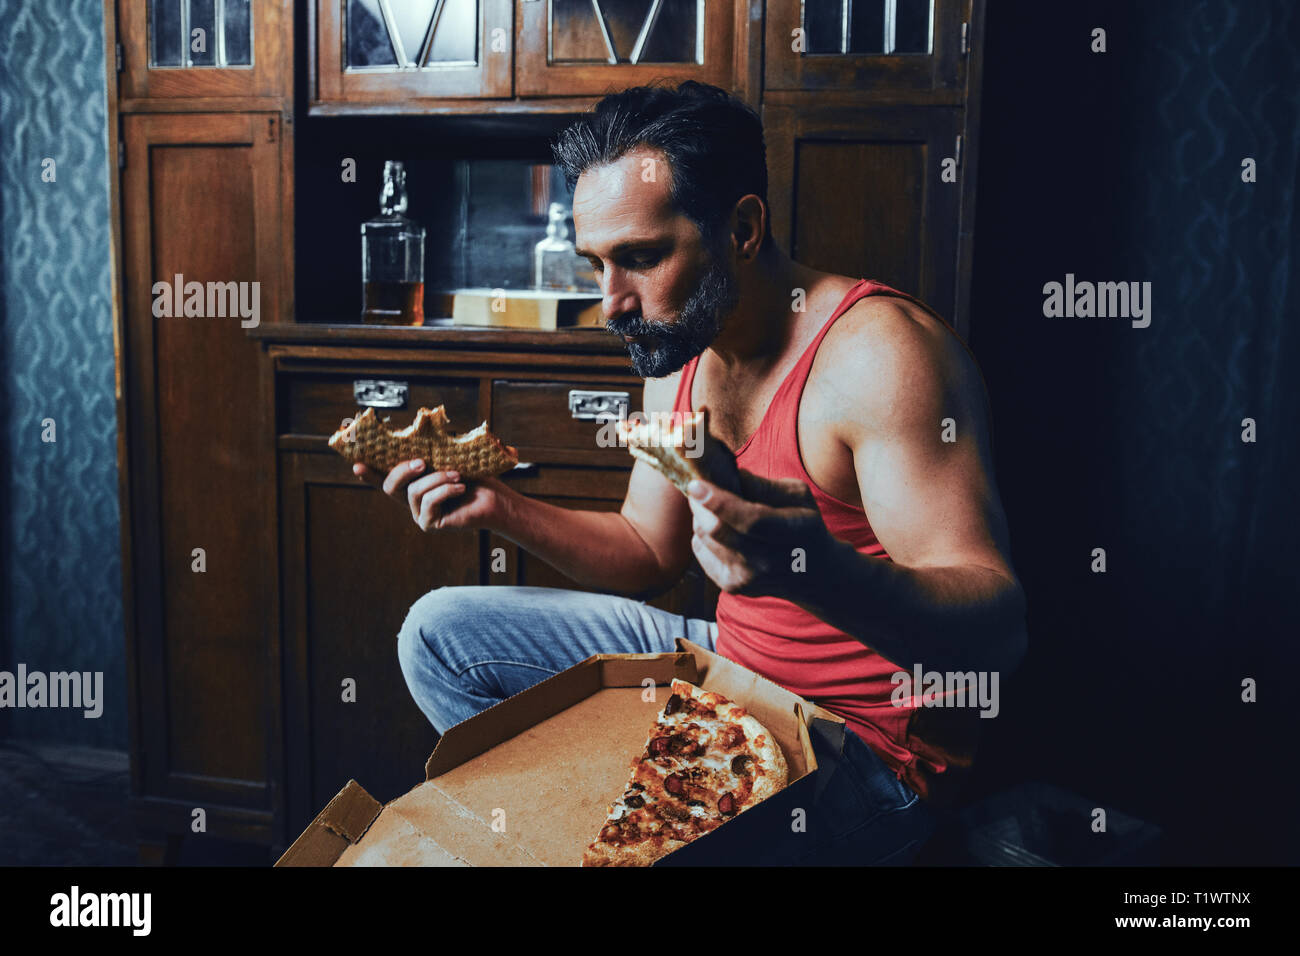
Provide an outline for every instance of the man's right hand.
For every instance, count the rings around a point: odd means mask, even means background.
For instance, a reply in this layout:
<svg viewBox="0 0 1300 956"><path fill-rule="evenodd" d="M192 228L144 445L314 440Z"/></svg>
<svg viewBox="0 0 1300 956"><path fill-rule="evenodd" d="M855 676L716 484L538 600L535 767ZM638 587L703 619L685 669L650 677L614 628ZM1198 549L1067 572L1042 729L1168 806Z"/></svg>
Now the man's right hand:
<svg viewBox="0 0 1300 956"><path fill-rule="evenodd" d="M493 527L502 514L506 497L512 491L496 477L463 482L455 471L439 471L424 475L425 463L417 459L399 463L382 480L377 472L360 463L353 465L354 475L398 501L406 503L417 526L425 532L453 529Z"/></svg>

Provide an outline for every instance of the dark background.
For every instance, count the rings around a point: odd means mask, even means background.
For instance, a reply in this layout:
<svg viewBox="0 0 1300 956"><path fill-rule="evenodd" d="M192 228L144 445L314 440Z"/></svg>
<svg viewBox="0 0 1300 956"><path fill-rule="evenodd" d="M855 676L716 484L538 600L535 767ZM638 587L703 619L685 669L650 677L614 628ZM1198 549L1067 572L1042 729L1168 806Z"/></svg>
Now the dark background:
<svg viewBox="0 0 1300 956"><path fill-rule="evenodd" d="M1245 2L1054 4L992 0L988 20L970 333L993 403L998 481L1012 530L1013 558L1030 600L1030 652L1005 699L980 772L986 787L997 776L1041 778L1166 827L1163 863L1297 862L1295 710L1297 550L1296 462L1300 223L1297 193L1300 146L1300 21L1295 4ZM1122 319L1044 318L1042 286L1069 273L1079 280L1152 282L1152 325L1138 330ZM1087 37L1097 25L1107 29L1108 53L1091 54ZM1242 680L1257 680L1259 704L1241 703ZM1257 160L1257 183L1241 182L1242 158ZM1105 548L1108 572L1091 573L1091 551ZM1257 443L1240 441L1245 417L1257 420Z"/></svg>
<svg viewBox="0 0 1300 956"><path fill-rule="evenodd" d="M1290 702L1297 666L1295 442L1300 418L1295 381L1300 140L1300 17L1290 1L1045 4L1036 0L991 0L987 27L970 337L993 401L998 482L1010 518L1014 561L1030 597L1031 648L1025 664L1004 691L977 767L980 792L1039 779L1164 828L1163 863L1297 863L1294 715ZM103 670L107 700L97 722L66 712L0 711L0 737L124 750L127 742L117 501L102 27L98 0L72 0L54 16L44 5L0 0L0 363L0 399L13 426L0 432L0 530L4 585L0 622L0 669ZM299 262L336 232L350 236L372 209L307 202L313 175L337 181L338 159L329 140L347 134L375 185L397 123L299 128ZM1045 319L1042 286L1070 274L1087 281L1151 281L1154 317L1146 330L1119 319ZM428 202L434 170L447 170L451 188L466 190L465 156L443 128L422 122L409 145L427 156L429 176L410 175L413 210ZM354 291L301 284L302 320L336 320ZM59 156L59 188L39 183L39 159ZM61 423L58 447L41 445L39 421L48 414ZM1089 52L1091 29L1107 29L1108 52ZM490 164L481 170L513 189L509 168ZM1259 682L1257 704L1240 702L1245 678ZM1257 160L1257 183L1241 182L1242 158ZM1245 417L1257 421L1258 442L1240 441ZM1089 571L1096 547L1106 549L1107 573Z"/></svg>

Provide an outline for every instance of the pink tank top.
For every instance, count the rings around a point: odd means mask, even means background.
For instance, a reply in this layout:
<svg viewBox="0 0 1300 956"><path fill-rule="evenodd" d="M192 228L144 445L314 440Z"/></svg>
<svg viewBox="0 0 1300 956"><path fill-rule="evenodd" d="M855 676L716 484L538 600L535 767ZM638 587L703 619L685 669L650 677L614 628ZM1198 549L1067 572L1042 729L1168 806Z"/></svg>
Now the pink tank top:
<svg viewBox="0 0 1300 956"><path fill-rule="evenodd" d="M717 652L839 715L915 793L937 804L949 804L960 790L961 772L972 765L978 729L977 713L971 708L895 707L890 699L897 685L890 678L902 668L793 603L773 597L748 597L722 592L717 603ZM862 279L850 290L780 386L758 428L736 452L739 467L768 478L796 478L809 486L829 533L868 556L890 560L867 520L865 510L822 491L804 468L798 444L797 423L799 404L818 346L835 320L863 297L882 294L905 298L932 313L924 304L877 281ZM676 411L692 412L691 391L699 357L685 365L674 405Z"/></svg>

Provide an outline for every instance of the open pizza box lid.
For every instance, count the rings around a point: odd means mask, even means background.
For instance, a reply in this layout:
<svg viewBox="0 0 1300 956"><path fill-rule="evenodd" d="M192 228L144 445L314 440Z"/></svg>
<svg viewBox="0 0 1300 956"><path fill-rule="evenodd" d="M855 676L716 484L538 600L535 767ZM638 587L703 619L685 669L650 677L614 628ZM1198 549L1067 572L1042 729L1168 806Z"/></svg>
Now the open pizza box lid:
<svg viewBox="0 0 1300 956"><path fill-rule="evenodd" d="M675 676L721 694L743 706L776 737L788 762L789 778L786 788L655 863L659 866L783 862L780 848L798 849L802 841L790 836L797 809L810 805L818 776L817 752L831 760L842 751L843 720L762 677L681 637L674 652L658 654L602 654L593 656L447 730L426 763L426 781L384 806L350 780L277 862L275 866L576 866L604 823L610 804L624 791L633 755L643 746L667 695L666 687Z"/></svg>

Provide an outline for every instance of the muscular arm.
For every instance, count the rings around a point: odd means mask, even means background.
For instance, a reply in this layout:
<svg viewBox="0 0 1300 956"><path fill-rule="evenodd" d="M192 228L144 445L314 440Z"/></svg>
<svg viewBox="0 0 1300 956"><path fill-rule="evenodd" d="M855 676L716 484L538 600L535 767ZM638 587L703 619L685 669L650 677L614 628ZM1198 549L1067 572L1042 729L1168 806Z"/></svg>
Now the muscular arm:
<svg viewBox="0 0 1300 956"><path fill-rule="evenodd" d="M983 387L973 360L952 335L913 318L901 306L877 301L842 328L832 327L830 383L843 400L835 416L837 436L851 452L866 515L892 562L864 556L833 538L815 568L811 559L796 602L828 623L855 636L893 662L908 668L919 662L926 670L1013 670L1023 655L1026 642L1023 592L1010 564L1007 525L993 479ZM956 441L943 442L943 419L953 419Z"/></svg>
<svg viewBox="0 0 1300 956"><path fill-rule="evenodd" d="M506 496L503 516L495 530L581 584L621 594L643 597L666 589L681 576L690 557L690 511L678 489L639 459L634 465L625 502L618 514L566 509L512 491ZM642 402L647 412L670 410L675 394L677 376L646 380Z"/></svg>

